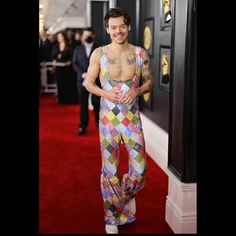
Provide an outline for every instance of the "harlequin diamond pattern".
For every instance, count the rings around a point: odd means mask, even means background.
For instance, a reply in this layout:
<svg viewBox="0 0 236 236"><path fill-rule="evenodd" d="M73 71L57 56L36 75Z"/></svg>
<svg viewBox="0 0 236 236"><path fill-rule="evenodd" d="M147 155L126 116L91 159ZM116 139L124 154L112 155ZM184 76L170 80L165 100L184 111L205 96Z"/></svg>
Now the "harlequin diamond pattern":
<svg viewBox="0 0 236 236"><path fill-rule="evenodd" d="M113 113L116 117L120 112L120 111L118 107L119 106L115 106L112 110Z"/></svg>
<svg viewBox="0 0 236 236"><path fill-rule="evenodd" d="M101 190L104 202L105 220L105 224L113 224L120 225L129 223L135 220L135 216L129 211L126 205L129 200L136 195L136 193L142 189L144 185L144 173L146 166L143 135L142 130L138 107L138 100L133 104L116 104L102 97L100 107L100 123L99 127L100 131L100 142L103 161L101 179ZM142 52L141 48L137 47L136 56L136 72L133 79L124 82L117 80L110 80L107 65L107 46L102 47L101 60L101 84L103 89L109 91L121 91L125 93L130 89L134 89L138 87L141 73L142 61ZM131 164L128 173L124 175L121 183L118 178L119 149L121 141L124 142Z"/></svg>
<svg viewBox="0 0 236 236"><path fill-rule="evenodd" d="M107 149L107 148L109 144L109 142L104 138L102 142L103 146Z"/></svg>
<svg viewBox="0 0 236 236"><path fill-rule="evenodd" d="M109 123L110 122L108 118L105 116L102 118L102 121L105 125Z"/></svg>
<svg viewBox="0 0 236 236"><path fill-rule="evenodd" d="M126 116L128 120L129 119L131 122L134 116L134 114L130 111L129 111Z"/></svg>
<svg viewBox="0 0 236 236"><path fill-rule="evenodd" d="M117 115L118 120L123 121L123 120L125 117L125 116L122 112L118 112L120 113Z"/></svg>
<svg viewBox="0 0 236 236"><path fill-rule="evenodd" d="M132 120L133 123L136 124L140 121L139 120L135 115Z"/></svg>
<svg viewBox="0 0 236 236"><path fill-rule="evenodd" d="M111 154L114 150L114 147L110 144L106 147L106 150L110 152Z"/></svg>
<svg viewBox="0 0 236 236"><path fill-rule="evenodd" d="M133 145L133 150L134 148L137 152L141 152L140 151L142 148L142 146L136 142L134 146Z"/></svg>
<svg viewBox="0 0 236 236"><path fill-rule="evenodd" d="M130 120L125 117L122 121L122 125L123 124L126 126L128 126L130 122Z"/></svg>
<svg viewBox="0 0 236 236"><path fill-rule="evenodd" d="M117 126L118 126L120 122L117 118L118 117L113 117L115 118L111 119L112 124L116 127Z"/></svg>
<svg viewBox="0 0 236 236"><path fill-rule="evenodd" d="M135 124L136 125L139 121L139 117L136 116L137 110L138 109L134 106L132 106L130 110L126 107L127 108L123 108L124 106L120 109L118 106L122 106L120 104L116 106L114 106L110 111L107 106L103 109L107 111L107 112L102 118L101 120L104 124L105 125L111 122L116 128L120 123L121 123L126 126L127 126L131 123ZM103 132L104 134L104 131Z"/></svg>

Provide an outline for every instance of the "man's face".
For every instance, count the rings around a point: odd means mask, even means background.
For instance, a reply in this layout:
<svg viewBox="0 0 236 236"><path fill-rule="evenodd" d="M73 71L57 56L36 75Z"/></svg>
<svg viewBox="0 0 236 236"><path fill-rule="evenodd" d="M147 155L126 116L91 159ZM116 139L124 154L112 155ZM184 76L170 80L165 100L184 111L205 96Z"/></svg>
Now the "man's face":
<svg viewBox="0 0 236 236"><path fill-rule="evenodd" d="M75 40L79 41L80 39L81 41L81 35L78 33L76 33L75 36Z"/></svg>
<svg viewBox="0 0 236 236"><path fill-rule="evenodd" d="M64 42L64 38L62 34L63 33L58 33L57 35L57 39L59 43L62 42Z"/></svg>
<svg viewBox="0 0 236 236"><path fill-rule="evenodd" d="M87 38L90 36L93 37L93 33L90 31L85 31L87 30L83 31L82 40L84 43L86 39Z"/></svg>
<svg viewBox="0 0 236 236"><path fill-rule="evenodd" d="M124 23L124 18L122 15L121 17L113 18L109 18L108 22L108 26L107 31L110 35L111 41L119 44L123 44L127 41L128 37L128 32L129 32L131 28Z"/></svg>
<svg viewBox="0 0 236 236"><path fill-rule="evenodd" d="M40 38L43 39L47 36L47 34L45 30L41 30L43 31L40 31Z"/></svg>

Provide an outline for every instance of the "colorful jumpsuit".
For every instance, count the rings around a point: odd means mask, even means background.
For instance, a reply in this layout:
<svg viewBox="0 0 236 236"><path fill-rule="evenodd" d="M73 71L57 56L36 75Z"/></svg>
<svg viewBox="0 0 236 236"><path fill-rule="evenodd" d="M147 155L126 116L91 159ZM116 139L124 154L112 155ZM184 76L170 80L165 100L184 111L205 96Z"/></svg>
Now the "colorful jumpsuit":
<svg viewBox="0 0 236 236"><path fill-rule="evenodd" d="M100 107L100 121L99 125L100 137L100 144L102 157L101 190L104 204L105 218L105 224L120 225L129 223L135 220L135 216L129 211L126 205L144 186L144 176L146 169L146 161L145 154L144 139L138 104L138 99L132 104L116 104L104 98L101 98ZM142 54L143 50L139 47L136 47L136 72L134 77L124 82L117 80L110 80L109 78L106 52L107 54L107 45L101 48L101 66L100 79L102 88L107 91L112 90L127 92L130 89L139 87L139 82L141 73L142 61ZM129 171L123 177L121 184L118 178L119 149L121 142L123 142L129 156Z"/></svg>

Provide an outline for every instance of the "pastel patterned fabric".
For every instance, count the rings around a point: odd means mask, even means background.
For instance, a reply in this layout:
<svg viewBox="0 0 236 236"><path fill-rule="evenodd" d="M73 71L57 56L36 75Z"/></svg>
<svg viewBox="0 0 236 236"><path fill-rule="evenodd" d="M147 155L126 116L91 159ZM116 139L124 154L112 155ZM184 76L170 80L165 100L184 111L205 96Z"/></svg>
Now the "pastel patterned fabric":
<svg viewBox="0 0 236 236"><path fill-rule="evenodd" d="M146 169L145 147L142 127L139 110L138 99L132 104L116 104L104 98L101 98L100 107L100 121L99 125L100 135L100 144L102 156L101 190L104 203L105 219L105 224L118 225L129 223L135 220L135 216L129 211L126 205L144 186L144 177ZM101 85L104 90L113 90L127 92L129 89L138 87L141 73L142 61L142 48L136 46L136 72L134 78L124 82L117 80L110 80L107 67L107 45L101 49L101 68L100 77ZM121 142L123 143L129 156L129 171L123 177L121 181L118 178L119 150Z"/></svg>

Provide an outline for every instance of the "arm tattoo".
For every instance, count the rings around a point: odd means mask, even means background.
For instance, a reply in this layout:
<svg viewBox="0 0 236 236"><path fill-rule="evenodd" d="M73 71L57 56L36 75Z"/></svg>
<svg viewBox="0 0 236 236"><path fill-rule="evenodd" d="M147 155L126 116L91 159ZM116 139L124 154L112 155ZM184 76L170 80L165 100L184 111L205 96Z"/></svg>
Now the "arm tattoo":
<svg viewBox="0 0 236 236"><path fill-rule="evenodd" d="M147 59L145 60L144 61L144 65L147 65L149 62L149 60Z"/></svg>
<svg viewBox="0 0 236 236"><path fill-rule="evenodd" d="M95 81L92 82L93 87L96 87L94 88L98 87Z"/></svg>
<svg viewBox="0 0 236 236"><path fill-rule="evenodd" d="M146 67L145 65L143 68L142 80L144 85L147 81L148 83L148 88L144 92L143 94L150 92L152 88L153 82L153 74L149 65L149 64L148 62Z"/></svg>
<svg viewBox="0 0 236 236"><path fill-rule="evenodd" d="M146 75L145 73L142 77L144 83L150 80L151 80L151 76L150 75L146 73Z"/></svg>
<svg viewBox="0 0 236 236"><path fill-rule="evenodd" d="M145 93L151 92L153 84L153 73L151 68L150 61L148 54L145 51L143 59L142 72L142 85L143 83L142 87L144 84L145 89L143 90L142 94L147 94Z"/></svg>
<svg viewBox="0 0 236 236"><path fill-rule="evenodd" d="M144 85L147 81L148 83L149 81L148 86L143 93L144 94L145 94L151 91L152 89L153 81L153 77L151 72L147 73L145 73L142 77L143 83Z"/></svg>
<svg viewBox="0 0 236 236"><path fill-rule="evenodd" d="M142 77L143 83L144 83L148 81L152 82L152 72L150 66L150 61L148 57L146 57L145 59L144 57L143 64L142 73Z"/></svg>

